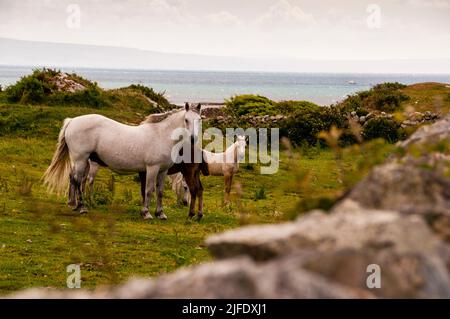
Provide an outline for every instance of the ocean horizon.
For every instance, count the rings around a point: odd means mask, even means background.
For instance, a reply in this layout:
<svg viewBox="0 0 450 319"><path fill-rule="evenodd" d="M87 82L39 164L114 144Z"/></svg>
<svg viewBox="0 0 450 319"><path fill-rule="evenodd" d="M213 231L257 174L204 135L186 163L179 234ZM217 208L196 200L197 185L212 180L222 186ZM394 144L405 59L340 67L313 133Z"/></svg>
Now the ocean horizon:
<svg viewBox="0 0 450 319"><path fill-rule="evenodd" d="M450 83L450 74L386 74L352 73L303 73L269 72L219 71L153 70L119 69L100 69L76 67L56 67L65 72L76 73L92 81L97 82L100 87L108 89L123 87L133 84L139 84L151 87L160 92L164 92L169 101L176 104L181 104L185 102L210 102L219 103L235 95L244 94L256 94L265 96L276 101L287 100L306 100L322 105L327 105L335 103L356 92L368 89L377 84L385 82L399 82L405 84L410 84L422 82L433 82ZM23 76L30 74L35 67L27 66L10 66L0 65L0 84L3 88L14 83Z"/></svg>

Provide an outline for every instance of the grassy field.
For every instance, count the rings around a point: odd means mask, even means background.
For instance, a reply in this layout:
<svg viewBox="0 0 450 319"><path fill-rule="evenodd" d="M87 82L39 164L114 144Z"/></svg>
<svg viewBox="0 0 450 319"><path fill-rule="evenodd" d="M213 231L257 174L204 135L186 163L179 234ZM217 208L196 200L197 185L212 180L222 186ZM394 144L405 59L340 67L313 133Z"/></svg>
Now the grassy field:
<svg viewBox="0 0 450 319"><path fill-rule="evenodd" d="M62 288L66 286L66 266L73 263L81 263L82 287L90 288L103 284L117 283L135 275L150 276L172 271L181 266L199 263L210 260L208 252L202 244L208 235L244 224L278 222L291 218L303 208L310 208L318 203L334 201L348 185L346 175L357 181L365 172L360 163L367 163L368 153L349 149L340 154L328 149L310 147L302 150L295 150L293 154L282 153L279 172L274 175L259 175L259 165L243 165L236 177L230 204L223 205L223 179L219 177L203 177L205 192L204 219L200 222L187 220L187 207L177 206L175 196L167 184L165 190L164 205L168 220L143 221L139 215L140 205L139 185L134 176L119 176L105 169L100 170L89 214L80 216L70 210L65 204L66 199L47 194L40 181L41 176L50 162L62 120L66 117L89 113L101 113L122 121L136 123L143 117L130 111L104 110L69 107L33 106L0 104L0 293L4 294L21 288L38 286ZM383 159L391 147L381 144L376 151Z"/></svg>
<svg viewBox="0 0 450 319"><path fill-rule="evenodd" d="M430 111L440 114L447 114L450 110L450 84L436 83L430 82L428 83L421 83L410 85L403 89L401 91L410 97L410 99L402 104L403 109L410 109L421 112Z"/></svg>

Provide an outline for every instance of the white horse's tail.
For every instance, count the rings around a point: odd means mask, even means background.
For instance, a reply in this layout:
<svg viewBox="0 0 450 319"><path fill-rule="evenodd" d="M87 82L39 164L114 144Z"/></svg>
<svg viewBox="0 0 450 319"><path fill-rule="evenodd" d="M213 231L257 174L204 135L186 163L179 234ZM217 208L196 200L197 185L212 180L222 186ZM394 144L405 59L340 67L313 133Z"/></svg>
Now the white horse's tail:
<svg viewBox="0 0 450 319"><path fill-rule="evenodd" d="M68 185L70 170L71 172L71 166L69 154L69 150L65 140L65 132L67 127L71 120L71 118L66 118L60 131L56 150L53 156L52 162L45 172L43 177L44 183L47 187L48 191L53 192L60 194L66 191Z"/></svg>

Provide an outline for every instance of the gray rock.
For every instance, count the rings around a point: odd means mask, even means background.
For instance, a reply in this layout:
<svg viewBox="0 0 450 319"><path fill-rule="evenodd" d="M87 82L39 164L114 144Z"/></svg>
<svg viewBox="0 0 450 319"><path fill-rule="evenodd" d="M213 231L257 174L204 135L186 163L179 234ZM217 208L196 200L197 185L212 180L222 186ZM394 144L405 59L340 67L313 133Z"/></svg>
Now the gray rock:
<svg viewBox="0 0 450 319"><path fill-rule="evenodd" d="M412 165L401 163L389 163L384 165L374 168L364 180L359 183L352 189L347 197L348 198L358 202L365 207L379 209L392 209L400 212L409 214L444 215L450 216L450 179L436 172Z"/></svg>
<svg viewBox="0 0 450 319"><path fill-rule="evenodd" d="M405 148L413 144L425 144L423 143L432 144L450 138L450 116L448 116L434 123L434 124L421 127L406 140L400 143L399 142L399 146Z"/></svg>
<svg viewBox="0 0 450 319"><path fill-rule="evenodd" d="M363 209L354 201L347 200L338 206L329 214L317 212L301 217L295 222L283 224L278 229L273 226L249 226L209 238L206 243L216 258L228 258L241 255L248 255L258 261L275 260L278 256L302 254L302 268L312 271L326 277L331 282L361 290L366 289L367 266L371 264L380 265L382 273L382 289L370 292L379 297L450 297L450 283L445 262L438 256L442 243L430 230L422 219L416 216L404 217L394 211L386 211Z"/></svg>
<svg viewBox="0 0 450 319"><path fill-rule="evenodd" d="M279 260L263 264L257 264L247 258L236 258L179 270L171 274L161 276L155 279L133 279L124 284L117 287L104 287L92 292L81 290L62 290L32 289L13 295L12 298L145 298L353 298L370 297L374 295L355 288L348 288L336 283L332 283L324 277L301 268L303 260L300 256L290 256Z"/></svg>

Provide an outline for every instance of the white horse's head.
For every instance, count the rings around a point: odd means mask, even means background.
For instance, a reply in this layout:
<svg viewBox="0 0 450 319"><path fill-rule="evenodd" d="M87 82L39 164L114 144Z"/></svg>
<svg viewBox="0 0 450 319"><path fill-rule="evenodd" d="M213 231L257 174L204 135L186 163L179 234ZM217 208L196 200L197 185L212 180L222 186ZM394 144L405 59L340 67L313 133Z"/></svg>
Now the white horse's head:
<svg viewBox="0 0 450 319"><path fill-rule="evenodd" d="M236 140L237 148L237 157L238 161L241 161L245 156L246 138L245 136L237 136L237 142Z"/></svg>
<svg viewBox="0 0 450 319"><path fill-rule="evenodd" d="M201 109L201 105L200 103L196 106L192 107L186 102L185 106L184 125L185 129L186 129L189 136L187 137L189 138L191 143L193 144L197 143L198 139L198 136L200 132L201 124L201 117L200 113Z"/></svg>

